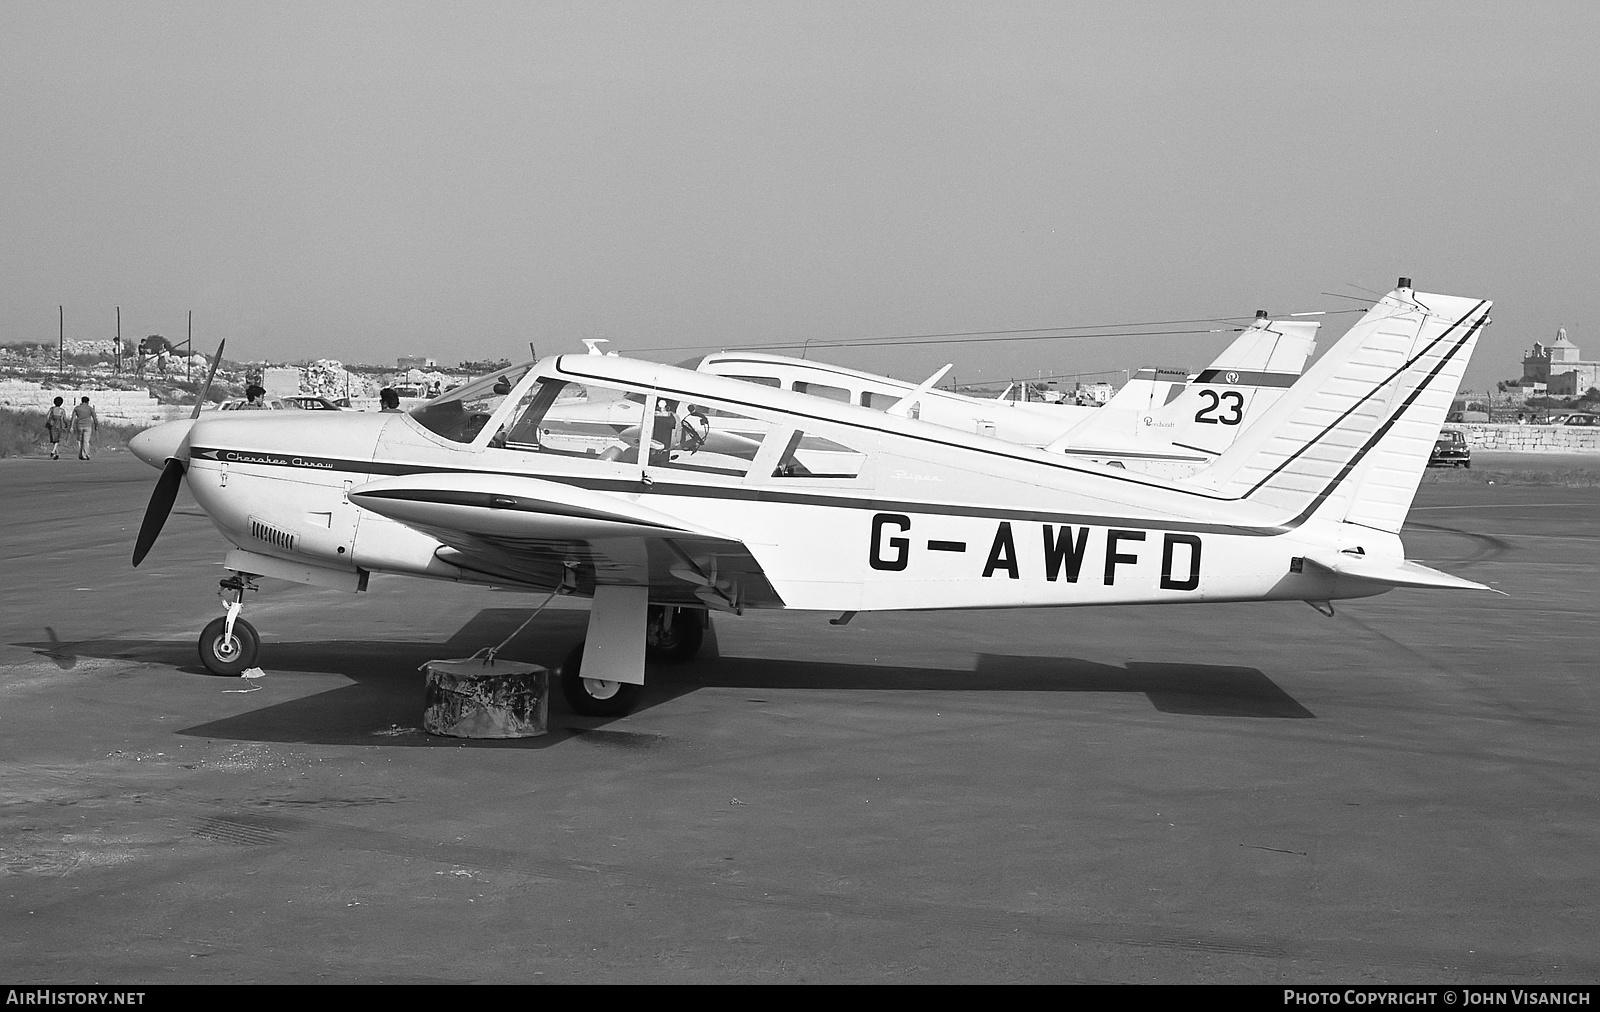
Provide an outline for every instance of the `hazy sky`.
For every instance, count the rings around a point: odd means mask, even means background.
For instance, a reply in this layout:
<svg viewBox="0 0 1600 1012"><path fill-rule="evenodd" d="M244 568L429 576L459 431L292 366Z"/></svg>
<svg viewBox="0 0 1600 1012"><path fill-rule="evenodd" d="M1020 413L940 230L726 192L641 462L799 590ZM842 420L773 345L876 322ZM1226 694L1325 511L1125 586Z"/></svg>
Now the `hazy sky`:
<svg viewBox="0 0 1600 1012"><path fill-rule="evenodd" d="M0 1L0 341L55 338L58 304L65 304L68 338L109 338L121 305L124 336L183 336L185 310L195 310L197 346L229 338L229 357L386 361L413 351L448 361L581 349L581 337L608 337L622 352L675 361L701 346L1242 316L1358 306L1320 293L1386 292L1404 274L1424 290L1494 298L1494 323L1467 374L1471 387L1519 374L1522 350L1564 325L1588 358L1600 358L1594 279L1600 262L1600 4L1588 3L726 3L89 3ZM916 379L953 359L959 380L1169 364L1198 368L1229 340L1215 335L832 350L811 355ZM1356 318L1328 316L1323 347Z"/></svg>

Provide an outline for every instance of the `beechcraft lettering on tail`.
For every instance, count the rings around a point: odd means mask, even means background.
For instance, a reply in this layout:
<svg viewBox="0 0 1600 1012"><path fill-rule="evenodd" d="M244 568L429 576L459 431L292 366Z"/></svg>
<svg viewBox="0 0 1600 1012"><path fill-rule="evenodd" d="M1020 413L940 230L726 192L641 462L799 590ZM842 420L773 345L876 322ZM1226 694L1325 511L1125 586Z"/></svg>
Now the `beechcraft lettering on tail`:
<svg viewBox="0 0 1600 1012"><path fill-rule="evenodd" d="M1488 317L1488 301L1415 292L1405 278L1291 386L1284 377L1300 372L1309 331L1262 320L1245 338L1289 357L1222 363L1227 374L1148 388L1125 418L1132 453L1142 414L1230 434L1204 450L1194 473L1160 474L919 419L900 402L869 404L614 356L561 355L494 373L403 414L258 412L200 414L143 432L132 450L161 471L133 549L135 566L150 553L180 487L186 486L227 542L224 612L200 634L201 661L219 675L256 665L261 641L241 610L260 578L279 579L354 592L382 592L372 574L572 594L591 599L588 634L561 667L560 687L575 710L590 715L620 715L637 703L649 659L685 660L697 652L712 615L781 608L832 613L1161 603L1307 601L1328 612L1332 600L1378 595L1394 588L1488 589L1408 560L1399 535L1437 432ZM1255 366L1258 399L1233 399ZM932 398L931 380L906 396Z"/></svg>

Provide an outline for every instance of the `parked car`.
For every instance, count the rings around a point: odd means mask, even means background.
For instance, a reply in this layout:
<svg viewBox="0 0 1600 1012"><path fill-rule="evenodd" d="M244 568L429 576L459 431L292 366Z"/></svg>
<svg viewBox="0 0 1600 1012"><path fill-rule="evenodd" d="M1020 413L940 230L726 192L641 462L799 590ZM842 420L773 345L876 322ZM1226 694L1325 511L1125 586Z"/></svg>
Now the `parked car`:
<svg viewBox="0 0 1600 1012"><path fill-rule="evenodd" d="M1429 458L1429 466L1457 466L1470 469L1470 460L1471 452L1463 431L1455 429L1441 429Z"/></svg>
<svg viewBox="0 0 1600 1012"><path fill-rule="evenodd" d="M325 397L317 396L297 395L282 398L283 404L289 408L304 410L339 410L343 407L348 407L348 403L341 406L338 402Z"/></svg>
<svg viewBox="0 0 1600 1012"><path fill-rule="evenodd" d="M265 398L262 403L265 409L276 410L283 410L289 407L281 398ZM241 398L220 403L220 410L242 410L247 403L246 399Z"/></svg>

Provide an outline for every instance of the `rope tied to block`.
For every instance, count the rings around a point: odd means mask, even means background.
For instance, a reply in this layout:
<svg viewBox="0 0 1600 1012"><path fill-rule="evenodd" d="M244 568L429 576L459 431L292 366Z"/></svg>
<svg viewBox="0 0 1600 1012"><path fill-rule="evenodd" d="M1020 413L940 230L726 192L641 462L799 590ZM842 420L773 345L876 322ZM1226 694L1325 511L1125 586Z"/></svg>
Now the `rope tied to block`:
<svg viewBox="0 0 1600 1012"><path fill-rule="evenodd" d="M481 648L468 659L475 659L481 656L485 667L494 664L499 653L504 650L510 642L533 622L558 593L559 587L549 594L541 604L530 616L497 646Z"/></svg>

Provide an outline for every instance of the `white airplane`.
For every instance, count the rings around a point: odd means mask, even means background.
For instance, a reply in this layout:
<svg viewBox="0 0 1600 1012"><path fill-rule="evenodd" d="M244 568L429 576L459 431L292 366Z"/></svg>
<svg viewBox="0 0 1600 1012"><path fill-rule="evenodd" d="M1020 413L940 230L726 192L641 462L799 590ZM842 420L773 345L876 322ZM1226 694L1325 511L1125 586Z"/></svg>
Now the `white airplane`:
<svg viewBox="0 0 1600 1012"><path fill-rule="evenodd" d="M131 444L136 455L163 470L134 547L135 566L149 553L182 482L233 547L224 559L226 611L199 638L202 661L217 674L235 674L256 663L260 637L239 615L245 593L260 576L362 592L373 572L591 596L587 636L561 668L560 684L574 710L593 715L623 714L640 698L648 654L683 660L698 650L709 610L794 609L841 613L836 625L863 611L1285 600L1304 600L1331 614L1331 600L1377 595L1396 587L1489 589L1406 560L1399 533L1431 448L1491 307L1485 300L1416 293L1405 279L1206 469L1187 479L1161 479L842 403L643 361L563 354L479 380L404 414L216 413L147 430ZM585 427L567 407L642 397L645 417L669 417L690 401L744 436L719 446L687 445L672 430L626 438Z"/></svg>
<svg viewBox="0 0 1600 1012"><path fill-rule="evenodd" d="M1140 369L1103 408L1008 399L980 399L934 388L949 365L920 385L815 361L755 352L723 351L684 363L684 367L920 419L925 422L1144 472L1176 477L1199 470L1232 442L1244 425L1272 404L1299 376L1313 351L1319 322L1269 320L1263 311L1208 367L1192 378L1177 370Z"/></svg>
<svg viewBox="0 0 1600 1012"><path fill-rule="evenodd" d="M1190 378L1154 370L1142 370L1102 408L1090 410L1089 416L1045 446L1048 451L1090 456L1102 462L1117 462L1130 469L1170 477L1193 474L1225 450L1299 379L1314 349L1319 322L1269 320L1264 312L1207 367Z"/></svg>

